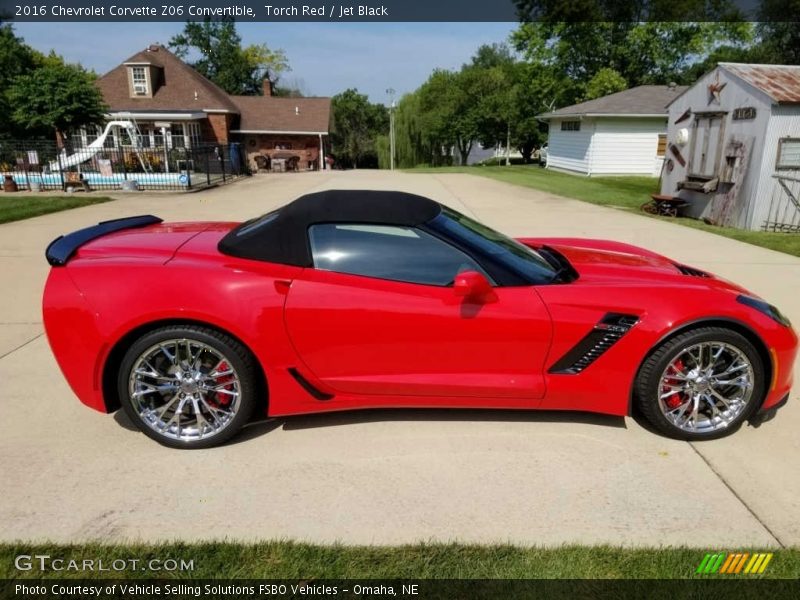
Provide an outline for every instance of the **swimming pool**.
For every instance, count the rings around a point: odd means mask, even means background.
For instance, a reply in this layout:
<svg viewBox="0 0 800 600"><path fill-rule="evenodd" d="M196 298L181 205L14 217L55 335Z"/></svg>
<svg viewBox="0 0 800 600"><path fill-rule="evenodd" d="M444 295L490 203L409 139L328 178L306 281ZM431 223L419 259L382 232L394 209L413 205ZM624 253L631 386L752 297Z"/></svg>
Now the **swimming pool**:
<svg viewBox="0 0 800 600"><path fill-rule="evenodd" d="M90 186L112 186L121 187L123 181L136 181L140 187L152 186L189 187L192 179L188 173L127 173L114 173L110 175L105 175L89 172L91 173L83 173L83 179L88 182ZM36 173L14 172L12 173L2 173L2 175L11 175L16 183L21 186L27 187L29 181L33 183L38 183L44 187L61 187L62 183L61 173ZM63 180L67 181L66 174Z"/></svg>

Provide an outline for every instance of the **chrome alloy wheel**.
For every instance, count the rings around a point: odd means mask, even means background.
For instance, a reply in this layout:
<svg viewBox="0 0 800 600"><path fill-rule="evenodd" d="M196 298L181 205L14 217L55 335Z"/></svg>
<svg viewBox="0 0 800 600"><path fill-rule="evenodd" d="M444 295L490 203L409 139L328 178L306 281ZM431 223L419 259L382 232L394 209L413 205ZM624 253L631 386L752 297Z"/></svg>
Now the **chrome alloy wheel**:
<svg viewBox="0 0 800 600"><path fill-rule="evenodd" d="M236 415L241 403L241 381L230 360L219 351L204 343L190 339L182 338L165 340L150 347L139 355L134 362L129 377L129 400L142 422L161 436L177 441L192 441L210 438L217 435L227 427Z"/></svg>
<svg viewBox="0 0 800 600"><path fill-rule="evenodd" d="M683 431L694 433L706 433L726 428L746 410L754 390L754 368L748 356L738 348L728 343L708 341L694 344L683 349L674 357L663 372L659 381L659 407L668 421Z"/></svg>

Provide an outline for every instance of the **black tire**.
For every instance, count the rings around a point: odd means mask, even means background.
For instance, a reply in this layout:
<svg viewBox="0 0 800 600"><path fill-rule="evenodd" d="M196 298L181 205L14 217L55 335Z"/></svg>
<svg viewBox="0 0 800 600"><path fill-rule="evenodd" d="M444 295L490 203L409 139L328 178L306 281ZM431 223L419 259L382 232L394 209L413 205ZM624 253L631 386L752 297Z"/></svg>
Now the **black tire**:
<svg viewBox="0 0 800 600"><path fill-rule="evenodd" d="M758 408L763 400L765 389L765 371L763 362L757 350L749 340L738 332L722 327L701 327L680 334L666 341L649 356L640 369L635 382L635 406L646 420L656 431L670 438L689 441L718 439L734 433ZM711 342L727 344L736 348L746 356L752 366L753 380L753 387L746 404L739 414L724 428L703 432L689 432L673 424L663 413L659 405L660 379L670 363L680 355L683 350L701 342Z"/></svg>
<svg viewBox="0 0 800 600"><path fill-rule="evenodd" d="M147 333L136 340L127 351L122 360L117 379L119 396L123 410L130 419L143 433L161 444L172 448L189 449L210 448L224 443L237 433L249 420L257 403L258 386L254 359L249 351L240 343L229 336L210 328L188 325L176 325L163 327ZM158 432L154 427L147 423L134 405L130 390L130 378L135 365L141 356L154 346L162 342L176 339L187 340L193 343L203 344L221 356L229 363L238 379L238 406L233 417L222 426L220 430L200 439L176 439Z"/></svg>

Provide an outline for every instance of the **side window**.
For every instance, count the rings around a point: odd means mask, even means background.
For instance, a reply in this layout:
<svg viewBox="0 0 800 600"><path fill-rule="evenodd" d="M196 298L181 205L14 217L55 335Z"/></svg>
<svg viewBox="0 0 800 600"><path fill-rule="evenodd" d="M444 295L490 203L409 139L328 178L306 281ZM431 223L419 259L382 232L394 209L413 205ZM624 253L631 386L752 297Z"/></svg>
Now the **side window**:
<svg viewBox="0 0 800 600"><path fill-rule="evenodd" d="M445 286L451 285L458 273L467 270L475 270L487 275L471 258L459 250L419 229L397 226L346 224L317 224L308 228L314 266L318 269L390 280L428 285Z"/></svg>

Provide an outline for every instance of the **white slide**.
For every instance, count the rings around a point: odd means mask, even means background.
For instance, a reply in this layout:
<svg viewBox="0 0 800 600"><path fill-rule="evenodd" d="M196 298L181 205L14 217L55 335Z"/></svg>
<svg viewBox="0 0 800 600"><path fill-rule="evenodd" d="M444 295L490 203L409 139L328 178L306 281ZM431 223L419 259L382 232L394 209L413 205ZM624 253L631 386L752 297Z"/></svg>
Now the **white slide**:
<svg viewBox="0 0 800 600"><path fill-rule="evenodd" d="M113 126L124 128L127 132L135 149L138 149L139 140L138 131L134 123L130 121L109 121L102 134L94 141L85 148L79 150L73 154L68 155L63 150L59 160L50 162L50 170L56 172L66 168L78 165L89 160L103 148L106 139Z"/></svg>

